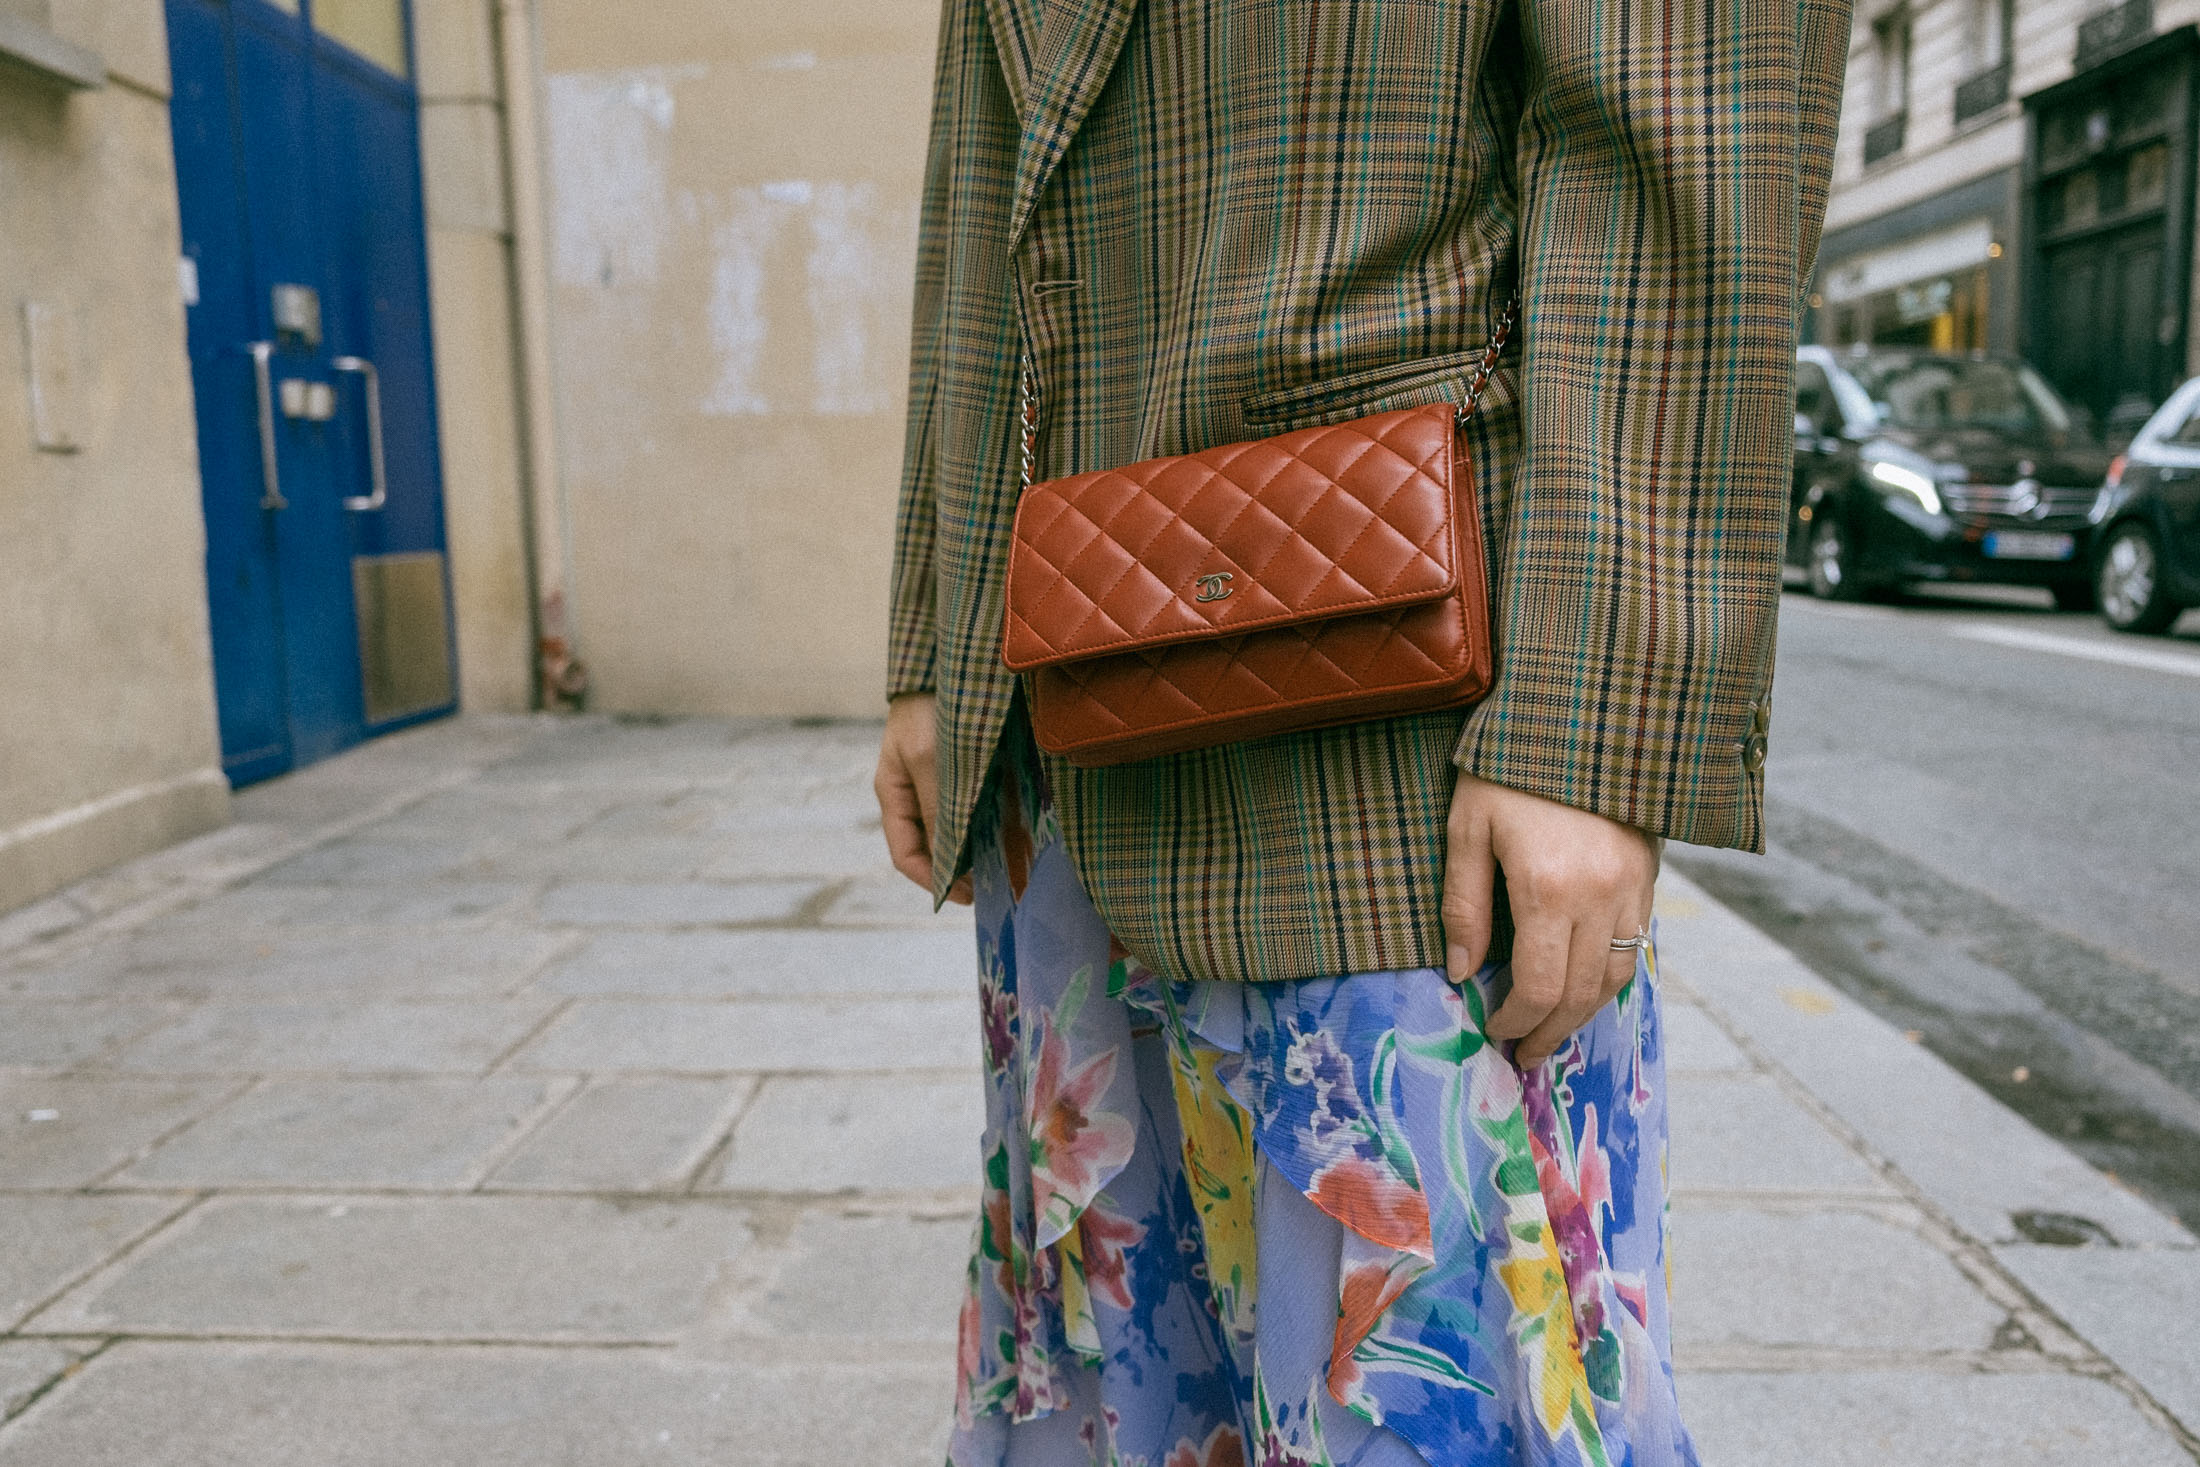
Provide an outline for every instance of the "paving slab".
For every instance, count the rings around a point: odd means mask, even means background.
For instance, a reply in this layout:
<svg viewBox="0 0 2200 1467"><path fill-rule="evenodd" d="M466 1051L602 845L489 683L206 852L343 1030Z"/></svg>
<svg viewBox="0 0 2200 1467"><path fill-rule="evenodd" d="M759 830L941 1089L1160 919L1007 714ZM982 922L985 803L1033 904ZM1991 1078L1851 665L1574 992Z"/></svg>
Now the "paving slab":
<svg viewBox="0 0 2200 1467"><path fill-rule="evenodd" d="M30 1311L180 1210L186 1199L112 1196L0 1194L0 1266L0 1333L19 1323Z"/></svg>
<svg viewBox="0 0 2200 1467"><path fill-rule="evenodd" d="M953 1363L935 1352L881 1363L737 1363L680 1359L663 1351L306 1345L185 1345L131 1341L109 1350L0 1432L0 1467L386 1467L400 1462L425 1467L832 1467L934 1467L946 1457Z"/></svg>
<svg viewBox="0 0 2200 1467"><path fill-rule="evenodd" d="M1678 1073L1670 1078L1671 1172L1674 1190L1728 1190L1892 1196L1896 1190L1765 1075Z"/></svg>
<svg viewBox="0 0 2200 1467"><path fill-rule="evenodd" d="M66 931L84 921L87 911L65 896L54 896L0 915L0 964L6 964L9 955L18 949Z"/></svg>
<svg viewBox="0 0 2200 1467"><path fill-rule="evenodd" d="M670 837L690 837L706 834L713 818L723 806L701 800L692 793L658 792L639 799L627 800L603 811L577 833L585 840L652 840Z"/></svg>
<svg viewBox="0 0 2200 1467"><path fill-rule="evenodd" d="M2145 1419L2130 1399L2105 1381L2058 1374L1962 1374L1920 1371L1911 1373L1695 1374L1681 1378L1682 1406L1707 1467L2095 1467L2191 1467L2193 1458Z"/></svg>
<svg viewBox="0 0 2200 1467"><path fill-rule="evenodd" d="M572 941L568 935L512 927L471 931L378 930L371 933L254 932L250 929L159 924L140 934L39 967L14 969L0 975L0 991L22 996L233 1001L256 998L366 1000L400 998L485 997L507 992L523 984Z"/></svg>
<svg viewBox="0 0 2200 1467"><path fill-rule="evenodd" d="M485 1185L492 1190L615 1192L679 1190L726 1132L757 1086L749 1077L703 1079L642 1077L601 1081L576 1096L522 1143Z"/></svg>
<svg viewBox="0 0 2200 1467"><path fill-rule="evenodd" d="M85 1282L28 1326L35 1333L245 1334L380 1339L674 1340L700 1316L719 1271L746 1246L748 1231L740 1211L714 1201L651 1202L479 1195L438 1197L216 1197L116 1266Z"/></svg>
<svg viewBox="0 0 2200 1467"><path fill-rule="evenodd" d="M514 1136L526 1130L572 1089L572 1080L500 1076L488 1079L331 1080L293 1079L270 1081L231 1101L114 1178L112 1184L177 1187L392 1188L450 1188L468 1185Z"/></svg>
<svg viewBox="0 0 2200 1467"><path fill-rule="evenodd" d="M774 875L854 876L891 868L882 830L874 813L867 825L856 826L736 820L714 833L718 848L700 870L705 875L722 878Z"/></svg>
<svg viewBox="0 0 2200 1467"><path fill-rule="evenodd" d="M22 1078L0 1079L0 1188L50 1189L82 1187L128 1161L162 1137L234 1094L236 1084L216 1081L167 1082L105 1078Z"/></svg>
<svg viewBox="0 0 2200 1467"><path fill-rule="evenodd" d="M479 826L474 832L445 838L378 839L368 834L340 840L278 863L255 876L255 885L355 886L411 884L471 874L479 862L507 847L510 838L500 832L488 837Z"/></svg>
<svg viewBox="0 0 2200 1467"><path fill-rule="evenodd" d="M492 854L500 857L516 850L557 845L584 828L615 800L612 795L564 786L500 785L474 780L365 828L359 837L382 842L423 842L431 845L461 843L489 828L503 840Z"/></svg>
<svg viewBox="0 0 2200 1467"><path fill-rule="evenodd" d="M975 935L973 913L969 906L949 904L934 912L930 896L896 871L851 878L824 911L819 921L830 926L866 927L927 930L935 927L953 929L974 945Z"/></svg>
<svg viewBox="0 0 2200 1467"><path fill-rule="evenodd" d="M2023 1211L2065 1212L2092 1219L2124 1243L2193 1246L2194 1237L2162 1212L2092 1168L1926 1050L1825 983L1787 951L1674 872L1661 876L1661 954L1666 972L1717 1009L1876 1151L1893 1162L1932 1202L1969 1234L1989 1243L2021 1242L2012 1217ZM1665 904L1676 895L1693 904L1690 916L1671 913Z"/></svg>
<svg viewBox="0 0 2200 1467"><path fill-rule="evenodd" d="M696 926L792 921L823 888L815 881L771 879L747 881L627 882L575 881L558 884L543 895L538 908L542 921L562 924L634 927Z"/></svg>
<svg viewBox="0 0 2200 1467"><path fill-rule="evenodd" d="M809 1192L977 1189L984 1118L983 1085L975 1071L967 1077L872 1076L784 1077L768 1079L736 1129L725 1158L706 1185L730 1191Z"/></svg>
<svg viewBox="0 0 2200 1467"><path fill-rule="evenodd" d="M609 881L631 883L676 882L695 879L720 852L721 842L715 837L697 836L606 838L583 835L568 840L518 846L487 861L474 875L489 879L558 879L576 882Z"/></svg>
<svg viewBox="0 0 2200 1467"><path fill-rule="evenodd" d="M516 1063L525 1068L573 1071L868 1071L975 1067L981 1050L976 1004L964 998L879 998L861 1001L728 1000L719 1002L579 1000L519 1056Z"/></svg>
<svg viewBox="0 0 2200 1467"><path fill-rule="evenodd" d="M813 929L734 932L629 932L598 935L575 955L553 966L530 991L593 996L672 997L783 997L883 994L968 994L975 1005L976 963L974 932L966 926L957 930L821 932Z"/></svg>
<svg viewBox="0 0 2200 1467"><path fill-rule="evenodd" d="M744 1288L732 1294L704 1329L708 1335L808 1341L828 1339L922 1341L954 1345L974 1227L972 1217L848 1216L812 1210L802 1216L782 1245L755 1250L744 1262Z"/></svg>
<svg viewBox="0 0 2200 1467"><path fill-rule="evenodd" d="M126 1048L116 1063L121 1069L148 1073L251 1073L277 1071L324 1071L340 1073L480 1072L542 1021L556 1005L552 998L465 1002L256 1003L207 1005L175 1024Z"/></svg>
<svg viewBox="0 0 2200 1467"><path fill-rule="evenodd" d="M1669 996L1661 1007L1667 1046L1666 1060L1669 1073L1746 1071L1754 1069L1753 1064L1728 1035L1697 1005L1672 1001Z"/></svg>
<svg viewBox="0 0 2200 1467"><path fill-rule="evenodd" d="M232 933L252 927L346 929L394 928L409 930L438 926L484 925L487 919L513 913L536 894L538 882L449 880L375 887L319 885L249 885L226 892L181 914L169 928L221 927Z"/></svg>
<svg viewBox="0 0 2200 1467"><path fill-rule="evenodd" d="M182 1010L175 1005L22 1001L0 1000L0 1068L61 1069L99 1058L109 1050L174 1018Z"/></svg>
<svg viewBox="0 0 2200 1467"><path fill-rule="evenodd" d="M0 1340L0 1421L15 1414L41 1390L81 1359L85 1351L66 1342L39 1340Z"/></svg>
<svg viewBox="0 0 2200 1467"><path fill-rule="evenodd" d="M2191 1249L2016 1246L1996 1249L1996 1257L2067 1324L2110 1356L2195 1436L2200 1438L2200 1326L2200 1252Z"/></svg>
<svg viewBox="0 0 2200 1467"><path fill-rule="evenodd" d="M1874 1213L1836 1210L1788 1213L1691 1206L1676 1204L1672 1228L1674 1339L1679 1346L1789 1346L1915 1352L1984 1351L2007 1316L1914 1228Z"/></svg>

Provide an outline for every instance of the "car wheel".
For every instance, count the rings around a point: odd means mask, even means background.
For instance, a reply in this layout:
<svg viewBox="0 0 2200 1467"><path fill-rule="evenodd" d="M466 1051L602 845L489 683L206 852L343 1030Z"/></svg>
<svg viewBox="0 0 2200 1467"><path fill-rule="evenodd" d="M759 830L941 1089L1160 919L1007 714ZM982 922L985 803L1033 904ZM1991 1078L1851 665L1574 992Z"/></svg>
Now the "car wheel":
<svg viewBox="0 0 2200 1467"><path fill-rule="evenodd" d="M2063 582L2051 586L2054 603L2058 610L2065 612L2089 612L2097 609L2098 601L2095 588L2090 582Z"/></svg>
<svg viewBox="0 0 2200 1467"><path fill-rule="evenodd" d="M2159 548L2153 533L2142 524L2128 523L2114 530L2100 555L2095 576L2101 612L2108 624L2119 631L2148 634L2162 632L2175 620L2182 608L2169 598L2161 572Z"/></svg>
<svg viewBox="0 0 2200 1467"><path fill-rule="evenodd" d="M1810 537L1806 558L1806 572L1811 593L1822 599L1852 601L1860 598L1862 589L1854 572L1854 560L1847 537L1834 514L1826 513L1815 524Z"/></svg>

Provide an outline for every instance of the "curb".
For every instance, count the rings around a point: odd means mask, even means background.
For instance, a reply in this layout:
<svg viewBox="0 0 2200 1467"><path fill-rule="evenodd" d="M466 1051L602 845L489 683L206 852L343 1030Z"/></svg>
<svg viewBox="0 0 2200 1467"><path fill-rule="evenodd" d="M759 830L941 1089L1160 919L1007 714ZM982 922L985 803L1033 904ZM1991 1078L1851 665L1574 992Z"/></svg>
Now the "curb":
<svg viewBox="0 0 2200 1467"><path fill-rule="evenodd" d="M1791 1083L1872 1160L1965 1243L1969 1252L2108 1360L2186 1450L2200 1457L2200 1357L2175 1319L2200 1317L2200 1238L2109 1175L2098 1171L1904 1034L1820 978L1790 952L1669 866L1659 881L1660 973L1678 996L1691 997L1735 1040ZM2072 1237L2074 1247L2032 1241L2044 1233Z"/></svg>

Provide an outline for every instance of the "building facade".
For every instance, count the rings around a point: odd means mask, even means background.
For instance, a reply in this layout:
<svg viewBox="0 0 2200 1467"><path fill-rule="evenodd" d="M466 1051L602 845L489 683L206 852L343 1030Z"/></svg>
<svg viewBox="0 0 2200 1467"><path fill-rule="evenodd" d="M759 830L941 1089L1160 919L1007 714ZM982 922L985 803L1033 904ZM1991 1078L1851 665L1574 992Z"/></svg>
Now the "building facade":
<svg viewBox="0 0 2200 1467"><path fill-rule="evenodd" d="M1826 232L1810 302L1808 333L1821 342L1899 344L2023 354L2113 438L2127 437L2177 383L2200 366L2200 341L2193 335L2194 93L2200 0L2129 0L2108 7L2077 0L1885 0L1856 7L1843 120Z"/></svg>
<svg viewBox="0 0 2200 1467"><path fill-rule="evenodd" d="M852 714L876 711L933 16L876 1L772 13L687 0L618 8L567 0L0 0L0 383L0 818L0 913L121 859L220 824L231 789L452 710L580 706L634 713Z"/></svg>

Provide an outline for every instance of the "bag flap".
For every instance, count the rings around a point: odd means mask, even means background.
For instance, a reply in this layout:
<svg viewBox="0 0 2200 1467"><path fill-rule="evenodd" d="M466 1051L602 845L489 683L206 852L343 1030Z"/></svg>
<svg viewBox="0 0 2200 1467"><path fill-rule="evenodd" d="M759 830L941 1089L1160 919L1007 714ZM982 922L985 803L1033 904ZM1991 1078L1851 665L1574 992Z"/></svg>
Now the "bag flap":
<svg viewBox="0 0 2200 1467"><path fill-rule="evenodd" d="M1452 594L1457 583L1454 513L1454 408L1438 403L1033 485L1018 504L1008 573L1003 662L1019 672L1051 664L1414 604Z"/></svg>

